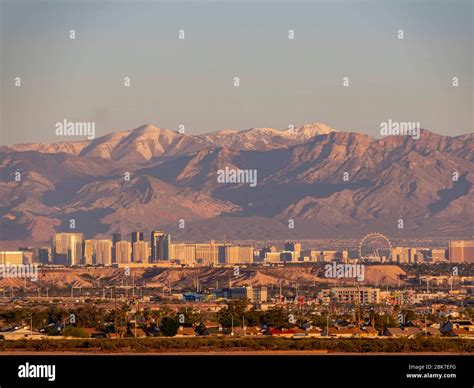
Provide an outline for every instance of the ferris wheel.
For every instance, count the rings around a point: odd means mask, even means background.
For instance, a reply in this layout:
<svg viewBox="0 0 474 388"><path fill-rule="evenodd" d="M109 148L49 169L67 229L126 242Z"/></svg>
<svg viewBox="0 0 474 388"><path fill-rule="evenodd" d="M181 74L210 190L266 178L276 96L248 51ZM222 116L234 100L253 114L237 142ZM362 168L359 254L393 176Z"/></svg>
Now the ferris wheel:
<svg viewBox="0 0 474 388"><path fill-rule="evenodd" d="M380 233L370 233L363 237L359 244L359 256L360 260L364 261L375 262L382 262L391 261L392 247L390 240L384 235Z"/></svg>

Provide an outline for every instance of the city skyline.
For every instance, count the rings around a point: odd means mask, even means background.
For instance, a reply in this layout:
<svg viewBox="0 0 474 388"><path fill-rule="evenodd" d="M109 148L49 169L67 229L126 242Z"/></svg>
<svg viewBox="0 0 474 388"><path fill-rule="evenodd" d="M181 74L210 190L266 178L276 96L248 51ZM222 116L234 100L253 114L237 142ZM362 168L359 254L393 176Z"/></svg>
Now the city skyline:
<svg viewBox="0 0 474 388"><path fill-rule="evenodd" d="M304 376L339 387L398 385L471 386L474 341L474 0L0 0L0 354L3 358L0 387L24 385L93 386L130 386L168 376L182 384L211 381L213 375L236 376L242 384L261 386L281 385L282 372L294 379Z"/></svg>
<svg viewBox="0 0 474 388"><path fill-rule="evenodd" d="M127 265L131 264L144 266L162 264L189 266L202 265L206 266L260 264L273 264L288 263L292 264L323 263L350 265L363 263L434 264L442 262L457 263L474 263L474 240L449 240L445 249L438 245L412 246L393 246L387 237L378 233L372 233L361 239L358 249L348 248L346 244L341 244L333 251L295 241L287 240L279 250L274 244L262 243L254 245L223 241L195 242L174 242L171 235L161 230L151 230L149 239L145 238L144 232L130 231L128 240L117 233L113 234L111 239L103 238L85 238L84 234L79 232L59 232L54 235L50 248L19 247L17 251L0 251L4 256L2 262L7 263L5 254L15 258L15 263L33 263L69 266L88 265L98 266ZM329 273L333 273L331 268Z"/></svg>

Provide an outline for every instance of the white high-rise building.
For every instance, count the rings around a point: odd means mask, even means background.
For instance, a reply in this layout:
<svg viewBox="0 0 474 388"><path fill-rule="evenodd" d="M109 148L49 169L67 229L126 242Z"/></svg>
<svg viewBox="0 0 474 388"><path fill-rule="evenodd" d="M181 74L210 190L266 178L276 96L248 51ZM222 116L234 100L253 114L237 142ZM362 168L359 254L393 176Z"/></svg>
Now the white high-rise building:
<svg viewBox="0 0 474 388"><path fill-rule="evenodd" d="M116 242L115 247L116 263L119 264L126 264L131 262L132 256L132 250L131 243L127 241L123 240L121 241Z"/></svg>
<svg viewBox="0 0 474 388"><path fill-rule="evenodd" d="M133 256L132 258L134 263L148 263L149 250L148 243L149 242L143 241L137 241L132 244L132 248Z"/></svg>
<svg viewBox="0 0 474 388"><path fill-rule="evenodd" d="M82 246L84 238L84 235L81 233L55 233L53 240L53 246L54 258L55 262L59 264L70 265L77 265L83 263L83 250Z"/></svg>
<svg viewBox="0 0 474 388"><path fill-rule="evenodd" d="M93 239L89 240L85 240L84 245L84 263L87 265L102 265L107 266L112 264L112 241L107 239Z"/></svg>

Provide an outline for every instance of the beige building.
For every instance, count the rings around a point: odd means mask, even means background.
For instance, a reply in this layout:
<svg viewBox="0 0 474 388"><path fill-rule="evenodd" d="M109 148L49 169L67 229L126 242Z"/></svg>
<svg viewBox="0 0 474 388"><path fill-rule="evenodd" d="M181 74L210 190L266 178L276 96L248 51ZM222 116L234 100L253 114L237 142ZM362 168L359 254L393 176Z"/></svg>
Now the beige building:
<svg viewBox="0 0 474 388"><path fill-rule="evenodd" d="M91 240L85 240L84 245L84 264L89 265L112 265L112 241L105 239L93 239Z"/></svg>
<svg viewBox="0 0 474 388"><path fill-rule="evenodd" d="M227 264L237 264L252 263L254 255L254 248L251 246L236 246L226 245L224 248L225 253L224 254L224 262Z"/></svg>
<svg viewBox="0 0 474 388"><path fill-rule="evenodd" d="M33 252L29 250L22 250L23 258L23 264L33 264L35 257L34 252Z"/></svg>
<svg viewBox="0 0 474 388"><path fill-rule="evenodd" d="M127 264L131 262L132 256L132 252L131 243L127 241L123 240L121 241L116 242L115 247L116 263L121 264Z"/></svg>
<svg viewBox="0 0 474 388"><path fill-rule="evenodd" d="M431 261L434 262L438 262L445 261L446 259L446 250L444 249L432 249L431 252Z"/></svg>
<svg viewBox="0 0 474 388"><path fill-rule="evenodd" d="M170 260L177 261L179 260L181 264L190 265L194 264L196 260L196 248L195 244L179 243L177 244L170 244Z"/></svg>
<svg viewBox="0 0 474 388"><path fill-rule="evenodd" d="M84 264L89 265L93 265L95 250L95 240L85 240L84 243Z"/></svg>
<svg viewBox="0 0 474 388"><path fill-rule="evenodd" d="M54 259L56 263L67 265L77 265L83 263L83 250L82 248L84 237L83 233L55 233L53 240L53 245Z"/></svg>
<svg viewBox="0 0 474 388"><path fill-rule="evenodd" d="M409 264L420 263L424 261L424 253L423 255L424 248L397 247L392 248L391 255L391 261L401 264Z"/></svg>
<svg viewBox="0 0 474 388"><path fill-rule="evenodd" d="M97 265L101 265L108 266L112 264L112 241L107 239L103 239L101 240L97 240L96 255L96 263Z"/></svg>
<svg viewBox="0 0 474 388"><path fill-rule="evenodd" d="M211 241L209 244L205 243L192 244L188 243L180 243L170 244L170 260L178 261L182 264L191 265L197 263L206 265L229 264L235 264L252 263L254 256L254 248L251 246L239 246L227 245Z"/></svg>
<svg viewBox="0 0 474 388"><path fill-rule="evenodd" d="M380 289L376 288L364 287L337 287L331 289L331 296L337 299L337 302L342 303L349 303L372 304L376 304L380 302Z"/></svg>
<svg viewBox="0 0 474 388"><path fill-rule="evenodd" d="M144 241L137 241L133 243L132 248L132 259L134 263L140 262L143 263L148 263L148 259L150 250L149 249L148 242Z"/></svg>
<svg viewBox="0 0 474 388"><path fill-rule="evenodd" d="M210 265L215 265L219 263L219 248L225 246L222 244L216 244L213 239L209 244L203 243L205 244L195 244L196 261L203 264Z"/></svg>
<svg viewBox="0 0 474 388"><path fill-rule="evenodd" d="M280 263L281 261L281 253L279 252L265 252L264 262L267 263Z"/></svg>
<svg viewBox="0 0 474 388"><path fill-rule="evenodd" d="M396 248L392 248L391 257L393 262L395 262L399 264L403 264L411 262L410 261L410 248L404 247L394 247Z"/></svg>
<svg viewBox="0 0 474 388"><path fill-rule="evenodd" d="M23 252L21 251L0 251L0 264L3 265L18 265L23 264Z"/></svg>
<svg viewBox="0 0 474 388"><path fill-rule="evenodd" d="M449 261L453 263L464 263L462 262L470 263L474 263L474 240L458 240L456 241L449 241Z"/></svg>

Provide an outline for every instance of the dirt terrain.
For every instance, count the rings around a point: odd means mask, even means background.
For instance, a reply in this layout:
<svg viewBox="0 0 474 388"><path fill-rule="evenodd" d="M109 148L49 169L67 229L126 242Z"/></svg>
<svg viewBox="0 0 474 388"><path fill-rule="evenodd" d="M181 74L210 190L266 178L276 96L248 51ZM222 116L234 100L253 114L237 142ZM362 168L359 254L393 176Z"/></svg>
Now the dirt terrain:
<svg viewBox="0 0 474 388"><path fill-rule="evenodd" d="M132 268L129 273L123 268L60 268L53 269L39 268L38 281L33 283L30 279L4 278L0 280L0 288L23 288L25 284L29 288L45 287L56 288L88 288L114 286L132 286L130 285L153 287L170 287L177 290L182 289L195 289L198 282L201 289L230 286L256 286L260 285L277 286L281 283L283 287L297 286L324 285L355 285L356 281L349 279L333 279L324 277L324 267L320 265L308 266L262 267L241 268L238 277L234 273L234 268L216 268L210 267L188 268ZM399 277L405 275L405 271L395 265L373 265L365 267L365 279L361 284L379 286L405 284Z"/></svg>

